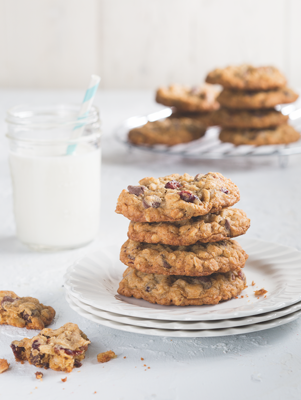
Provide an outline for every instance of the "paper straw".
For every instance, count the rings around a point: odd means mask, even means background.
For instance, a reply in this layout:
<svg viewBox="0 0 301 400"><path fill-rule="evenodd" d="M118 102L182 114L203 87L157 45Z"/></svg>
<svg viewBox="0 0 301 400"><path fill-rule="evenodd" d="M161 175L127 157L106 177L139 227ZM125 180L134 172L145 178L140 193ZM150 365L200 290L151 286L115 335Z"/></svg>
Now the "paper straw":
<svg viewBox="0 0 301 400"><path fill-rule="evenodd" d="M90 81L89 86L87 90L77 119L78 123L73 129L72 136L71 134L71 139L79 138L82 134L85 128L85 124L81 123L81 120L87 116L89 112L93 103L98 86L101 79L98 75L92 75ZM67 155L71 155L75 151L77 144L70 144L67 149Z"/></svg>

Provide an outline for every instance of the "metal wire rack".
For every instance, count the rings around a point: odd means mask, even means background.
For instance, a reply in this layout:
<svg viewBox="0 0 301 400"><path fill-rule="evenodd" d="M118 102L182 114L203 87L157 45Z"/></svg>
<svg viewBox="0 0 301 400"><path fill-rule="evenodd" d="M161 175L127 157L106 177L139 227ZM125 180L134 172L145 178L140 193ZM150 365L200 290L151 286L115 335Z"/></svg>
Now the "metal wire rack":
<svg viewBox="0 0 301 400"><path fill-rule="evenodd" d="M301 139L297 142L286 145L269 145L256 147L252 145L245 145L235 146L230 143L224 143L219 140L219 127L212 127L208 129L204 137L189 143L181 144L170 147L164 145L146 146L132 144L128 140L128 132L135 127L141 126L145 124L149 121L156 121L172 115L172 108L165 108L157 112L143 116L135 116L128 119L116 130L115 135L116 139L127 146L131 149L135 148L144 151L173 156L179 156L184 158L197 159L224 159L236 157L276 156L279 158L279 164L283 167L287 165L289 155L301 154ZM289 115L289 123L294 126L297 130L301 131L301 104L296 102L292 104L283 106L277 106L277 109L286 115Z"/></svg>

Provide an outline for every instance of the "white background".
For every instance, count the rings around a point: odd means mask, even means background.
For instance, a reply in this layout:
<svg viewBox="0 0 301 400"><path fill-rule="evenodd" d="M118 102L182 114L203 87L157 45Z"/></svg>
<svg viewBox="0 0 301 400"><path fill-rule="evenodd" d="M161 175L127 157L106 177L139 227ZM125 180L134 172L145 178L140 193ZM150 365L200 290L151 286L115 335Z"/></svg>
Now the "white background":
<svg viewBox="0 0 301 400"><path fill-rule="evenodd" d="M210 69L235 63L248 62L255 64L274 64L286 74L292 86L301 86L301 55L300 51L301 31L300 17L301 13L301 0L295 0L24 0L0 0L0 87L49 88L82 88L86 86L91 72L101 74L103 88L129 88L144 89L174 82L192 84L201 82Z"/></svg>

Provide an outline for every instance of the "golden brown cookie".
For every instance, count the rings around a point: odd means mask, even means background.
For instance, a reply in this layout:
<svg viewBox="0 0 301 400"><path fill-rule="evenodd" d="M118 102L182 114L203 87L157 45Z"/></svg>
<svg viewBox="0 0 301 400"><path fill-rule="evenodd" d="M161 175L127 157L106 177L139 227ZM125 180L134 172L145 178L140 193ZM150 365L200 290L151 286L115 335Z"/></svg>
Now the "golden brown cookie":
<svg viewBox="0 0 301 400"><path fill-rule="evenodd" d="M183 306L194 305L215 304L238 296L246 286L246 281L244 273L240 270L235 271L224 274L214 274L208 277L169 276L143 273L132 268L127 268L119 285L118 293L128 297L134 297L138 299L143 299L151 303L155 303L163 305L170 305Z"/></svg>
<svg viewBox="0 0 301 400"><path fill-rule="evenodd" d="M76 324L67 323L60 328L55 330L53 330L48 328L44 329L36 336L30 339L29 338L25 338L19 341L13 341L11 345L16 361L22 363L26 361L37 367L46 369L50 368L56 371L60 371L71 372L75 368L81 367L81 362L84 358L90 342L85 334L80 330Z"/></svg>
<svg viewBox="0 0 301 400"><path fill-rule="evenodd" d="M0 291L0 325L10 325L21 328L34 329L43 329L51 323L55 315L55 311L52 307L41 304L37 299L29 297L18 297L13 291Z"/></svg>
<svg viewBox="0 0 301 400"><path fill-rule="evenodd" d="M195 216L204 215L210 212L218 212L223 208L231 206L238 202L240 198L239 190L235 184L229 179L225 178L222 174L210 172L206 174L198 174L194 177L187 174L182 175L174 174L159 178L148 177L139 181L139 185L135 186L128 186L128 190L123 190L119 196L116 209L116 213L121 214L133 221L140 222L153 222L186 220Z"/></svg>
<svg viewBox="0 0 301 400"><path fill-rule="evenodd" d="M235 90L225 89L218 95L217 101L224 107L232 109L269 109L274 107L279 104L285 104L294 102L298 99L299 95L289 88L285 87L279 89L264 91L239 91Z"/></svg>
<svg viewBox="0 0 301 400"><path fill-rule="evenodd" d="M156 97L156 101L161 104L172 107L172 106L176 107L178 111L200 112L205 111L210 111L215 110L219 108L219 104L216 99L218 92L215 88L210 85L206 85L201 86L197 86L191 87L180 85L172 85L168 87L162 87L157 90Z"/></svg>
<svg viewBox="0 0 301 400"><path fill-rule="evenodd" d="M266 145L287 144L298 141L300 138L300 133L296 131L293 127L287 124L284 124L274 128L264 129L222 129L220 133L219 138L222 142L228 142L238 146L239 145L250 145L259 146Z"/></svg>
<svg viewBox="0 0 301 400"><path fill-rule="evenodd" d="M120 260L129 267L132 267L142 272L166 275L206 276L217 272L222 273L243 268L248 256L238 243L233 240L227 240L205 244L199 243L189 246L171 246L159 244L139 243L129 239L123 244L120 254Z"/></svg>
<svg viewBox="0 0 301 400"><path fill-rule="evenodd" d="M223 69L217 68L209 73L206 78L206 82L213 84L219 84L226 88L241 90L256 90L254 91L276 89L285 86L286 82L286 79L278 69L272 66L254 67L250 65L244 64L243 65L233 66L229 66Z"/></svg>
<svg viewBox="0 0 301 400"><path fill-rule="evenodd" d="M189 246L199 242L204 243L221 241L222 240L239 236L245 234L250 225L250 219L246 216L245 212L239 209L225 208L216 214L209 214L202 216L192 218L188 220L173 222L147 223L145 222L131 222L129 226L128 237L133 241L157 244L157 243L175 246Z"/></svg>
<svg viewBox="0 0 301 400"><path fill-rule="evenodd" d="M223 108L215 112L213 118L217 126L218 125L227 128L265 128L277 126L286 123L288 119L288 115L284 115L280 112L273 109L271 110L235 110Z"/></svg>
<svg viewBox="0 0 301 400"><path fill-rule="evenodd" d="M187 143L200 138L206 133L206 126L199 120L191 118L167 118L165 119L152 122L148 122L144 125L130 130L128 138L131 143L138 145L147 145L149 146L163 144L161 145L171 146L182 143Z"/></svg>

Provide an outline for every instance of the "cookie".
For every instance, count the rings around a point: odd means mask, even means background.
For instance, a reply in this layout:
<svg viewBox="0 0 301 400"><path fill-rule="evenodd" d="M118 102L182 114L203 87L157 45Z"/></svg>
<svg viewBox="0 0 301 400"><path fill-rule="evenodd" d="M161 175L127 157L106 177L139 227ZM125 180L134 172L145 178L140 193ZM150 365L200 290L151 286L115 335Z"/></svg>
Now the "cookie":
<svg viewBox="0 0 301 400"><path fill-rule="evenodd" d="M206 82L213 84L219 84L226 88L242 90L256 90L254 91L276 89L285 86L286 82L286 78L280 72L278 69L272 66L254 67L250 65L245 64L237 66L229 66L223 69L217 68L209 73L206 78Z"/></svg>
<svg viewBox="0 0 301 400"><path fill-rule="evenodd" d="M287 124L284 124L274 128L264 129L244 129L246 130L238 129L222 129L220 133L219 138L222 142L229 142L235 145L252 145L257 146L266 145L287 144L298 141L300 138L300 133L296 131L293 127Z"/></svg>
<svg viewBox="0 0 301 400"><path fill-rule="evenodd" d="M185 112L177 111L175 108L173 112L169 118L171 119L174 118L189 118L194 120L206 127L209 127L214 125L215 124L212 118L213 114L214 116L214 111L206 112Z"/></svg>
<svg viewBox="0 0 301 400"><path fill-rule="evenodd" d="M284 115L280 112L273 109L263 110L235 110L223 108L215 112L214 118L215 124L227 128L265 128L277 126L286 123L288 119L288 115Z"/></svg>
<svg viewBox="0 0 301 400"><path fill-rule="evenodd" d="M189 246L173 246L158 244L140 243L129 239L123 244L120 254L120 260L129 267L132 267L142 272L164 275L206 276L217 272L222 273L243 268L248 257L246 253L236 241L232 240L226 240L213 243L199 243Z"/></svg>
<svg viewBox="0 0 301 400"><path fill-rule="evenodd" d="M36 336L30 339L29 338L25 338L19 341L13 341L11 345L16 361L22 363L26 361L37 367L46 369L51 368L52 370L70 372L75 368L81 367L81 362L84 358L90 342L85 334L80 330L76 324L67 323L60 328L55 330L53 330L48 328L44 329Z"/></svg>
<svg viewBox="0 0 301 400"><path fill-rule="evenodd" d="M173 305L180 306L212 304L216 304L222 301L228 300L237 296L246 288L246 281L244 273L240 270L235 271L224 274L214 274L208 277L167 276L152 274L148 274L138 271L133 268L128 268L125 272L122 280L119 285L118 292L121 295L143 299L151 303L155 303L163 305Z"/></svg>
<svg viewBox="0 0 301 400"><path fill-rule="evenodd" d="M148 177L139 181L139 185L135 186L128 186L128 190L123 190L119 196L116 209L116 213L121 214L133 221L138 222L153 222L187 220L195 216L204 215L210 212L214 213L219 211L223 208L231 206L240 200L240 194L238 188L231 180L224 177L219 173L210 172L206 174L198 174L194 177L187 174L182 175L174 174L159 178Z"/></svg>
<svg viewBox="0 0 301 400"><path fill-rule="evenodd" d="M298 98L300 96L291 89L285 87L280 89L265 91L237 91L225 89L219 94L217 100L223 107L237 109L267 109L272 108L279 104L285 104L295 102Z"/></svg>
<svg viewBox="0 0 301 400"><path fill-rule="evenodd" d="M202 216L192 218L188 220L173 222L147 223L145 222L131 222L129 226L128 235L129 239L139 242L143 242L157 244L164 244L174 246L189 246L199 242L205 243L218 241L239 236L245 234L250 225L250 220L243 211L239 209L225 208L217 214L209 214Z"/></svg>
<svg viewBox="0 0 301 400"><path fill-rule="evenodd" d="M191 118L167 118L165 119L152 122L148 122L144 125L130 130L128 137L130 142L136 145L146 145L150 146L159 144L169 146L183 143L187 143L200 138L206 133L206 126L199 120Z"/></svg>
<svg viewBox="0 0 301 400"><path fill-rule="evenodd" d="M49 325L52 322L55 315L55 311L52 307L41 304L37 299L30 297L18 297L13 291L0 291L0 325L9 325L21 328L34 329L42 329Z"/></svg>
<svg viewBox="0 0 301 400"><path fill-rule="evenodd" d="M215 110L219 108L219 104L216 99L218 92L215 88L210 85L196 86L191 87L180 85L175 84L168 87L162 87L157 90L156 97L156 101L161 104L172 107L172 106L176 107L178 111L198 112Z"/></svg>

